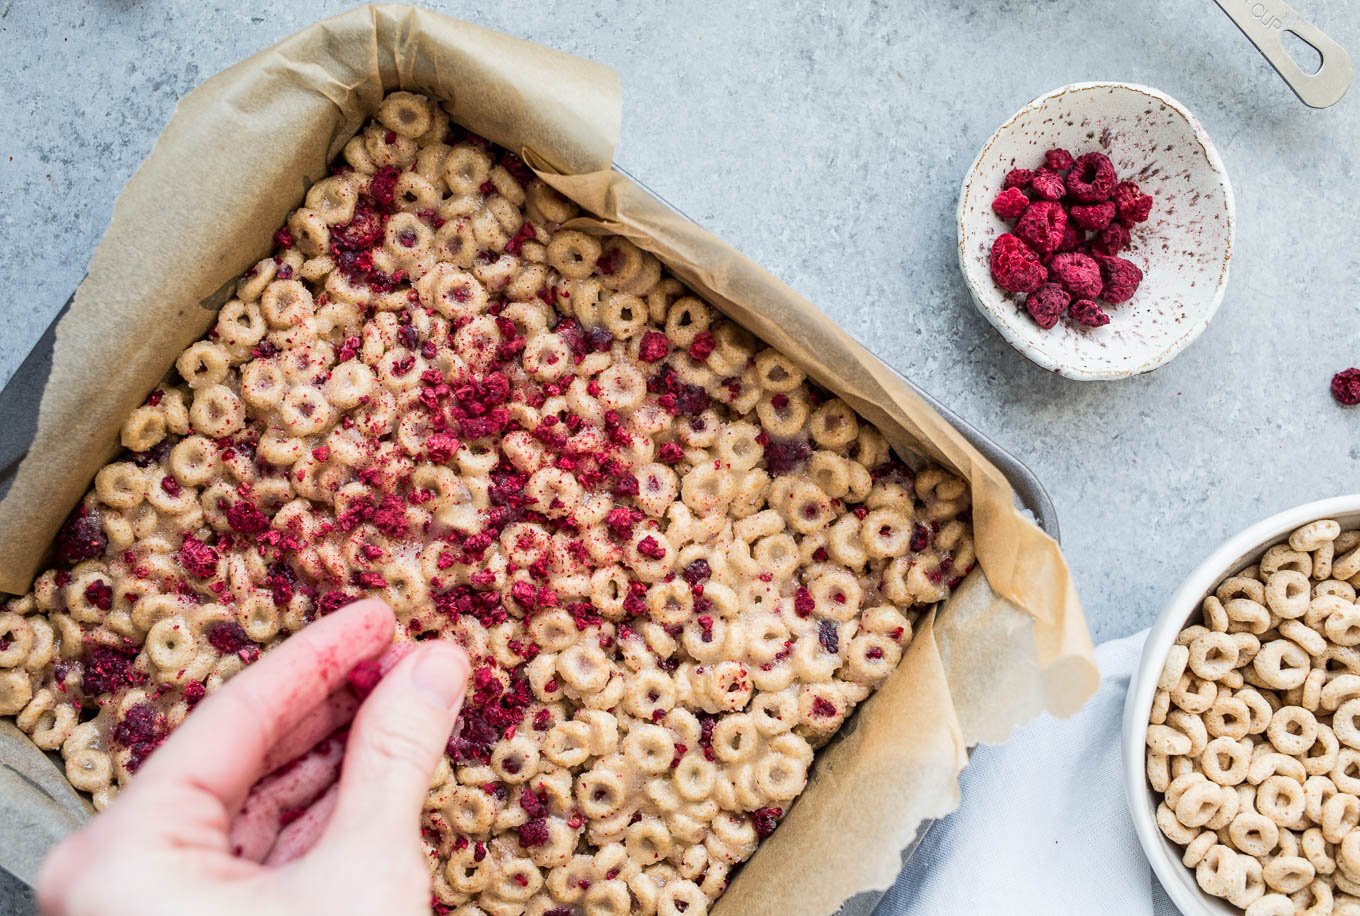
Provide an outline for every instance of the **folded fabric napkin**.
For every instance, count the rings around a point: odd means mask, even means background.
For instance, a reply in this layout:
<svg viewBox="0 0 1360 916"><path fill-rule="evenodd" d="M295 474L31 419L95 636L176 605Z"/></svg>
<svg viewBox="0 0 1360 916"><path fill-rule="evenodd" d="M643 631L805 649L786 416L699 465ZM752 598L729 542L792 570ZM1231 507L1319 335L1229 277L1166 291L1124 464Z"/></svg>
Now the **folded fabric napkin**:
<svg viewBox="0 0 1360 916"><path fill-rule="evenodd" d="M876 916L907 914L1098 914L1102 916L1175 916L1177 911L1156 880L1138 842L1126 805L1121 773L1121 720L1125 695L1147 632L1099 645L1096 654L1103 680L1097 693L1076 716L1066 721L1047 715L1016 731L1003 747L979 746L961 778L962 804L956 812L933 825L897 881L875 909Z"/></svg>

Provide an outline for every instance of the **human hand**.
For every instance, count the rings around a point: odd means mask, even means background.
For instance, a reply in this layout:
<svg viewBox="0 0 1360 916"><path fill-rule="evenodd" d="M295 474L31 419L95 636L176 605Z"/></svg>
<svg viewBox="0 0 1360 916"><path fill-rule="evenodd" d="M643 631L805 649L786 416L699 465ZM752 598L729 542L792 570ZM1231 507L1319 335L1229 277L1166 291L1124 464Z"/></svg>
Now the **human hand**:
<svg viewBox="0 0 1360 916"><path fill-rule="evenodd" d="M357 663L374 661L393 645L394 615L382 601L364 599L300 631L202 702L153 755L108 810L56 847L45 862L38 879L38 908L49 916L199 914L428 913L431 899L429 870L419 844L418 819L429 780L447 741L466 692L469 664L463 650L451 642L423 642L401 656L363 702L359 703L344 682ZM353 717L348 739L328 737Z"/></svg>

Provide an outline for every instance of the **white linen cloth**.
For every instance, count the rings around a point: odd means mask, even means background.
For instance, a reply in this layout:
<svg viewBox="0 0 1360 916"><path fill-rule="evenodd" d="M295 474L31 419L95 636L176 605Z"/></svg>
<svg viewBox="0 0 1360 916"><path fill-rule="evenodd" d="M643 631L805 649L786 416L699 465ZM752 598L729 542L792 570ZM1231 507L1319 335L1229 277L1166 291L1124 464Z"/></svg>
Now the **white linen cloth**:
<svg viewBox="0 0 1360 916"><path fill-rule="evenodd" d="M1102 916L1174 916L1177 911L1161 889L1144 856L1128 814L1121 774L1121 720L1126 692L1147 631L1098 646L1096 654L1102 678L1098 691L1076 716L1066 721L1047 715L1021 728L1001 747L978 746L961 778L962 804L956 812L934 824L896 882L875 910L875 916L962 914L1098 914Z"/></svg>

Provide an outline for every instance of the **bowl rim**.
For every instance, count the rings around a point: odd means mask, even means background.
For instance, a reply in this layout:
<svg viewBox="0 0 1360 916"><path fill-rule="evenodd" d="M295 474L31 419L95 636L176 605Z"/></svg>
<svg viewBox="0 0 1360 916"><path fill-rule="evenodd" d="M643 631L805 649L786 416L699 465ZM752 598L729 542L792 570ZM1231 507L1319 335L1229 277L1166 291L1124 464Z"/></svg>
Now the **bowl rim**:
<svg viewBox="0 0 1360 916"><path fill-rule="evenodd" d="M1253 524L1223 542L1190 573L1164 607L1148 633L1125 698L1122 727L1122 765L1125 800L1143 851L1161 884L1180 911L1188 916L1219 916L1223 913L1241 913L1237 908L1209 897L1198 888L1193 871L1182 865L1180 850L1164 837L1156 824L1151 789L1146 783L1144 751L1149 714L1164 660L1181 629L1200 609L1201 601L1219 582L1297 528L1316 519L1349 516L1360 522L1360 492L1308 502L1272 515Z"/></svg>
<svg viewBox="0 0 1360 916"><path fill-rule="evenodd" d="M1226 291L1235 244L1236 216L1235 197L1227 171L1212 140L1199 120L1179 101L1161 90L1142 84L1117 81L1088 81L1068 84L1036 97L1023 106L997 128L983 145L964 174L956 207L957 249L960 269L974 305L1011 346L1043 368L1070 379L1081 381L1117 380L1151 372L1171 361L1200 336L1219 310ZM1024 115L1067 93L1111 88L1140 93L1172 108L1186 121L1210 168L1217 175L1224 192L1227 236L1218 279L1208 305L1171 344L1133 370L1106 368L1082 369L1074 368L1033 347L1004 321L990 302L985 299L970 276L964 226L965 206L978 169L1000 135Z"/></svg>

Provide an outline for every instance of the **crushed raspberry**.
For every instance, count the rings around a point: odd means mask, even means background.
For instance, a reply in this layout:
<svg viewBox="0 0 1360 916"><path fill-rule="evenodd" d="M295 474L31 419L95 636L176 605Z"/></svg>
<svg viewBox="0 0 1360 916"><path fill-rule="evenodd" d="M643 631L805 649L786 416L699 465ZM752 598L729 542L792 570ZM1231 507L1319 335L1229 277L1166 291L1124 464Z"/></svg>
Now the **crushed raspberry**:
<svg viewBox="0 0 1360 916"><path fill-rule="evenodd" d="M1113 202L1116 206L1120 220L1126 225L1130 225L1145 222L1149 217L1153 204L1152 197L1142 192L1136 183L1129 181L1122 181L1115 187Z"/></svg>
<svg viewBox="0 0 1360 916"><path fill-rule="evenodd" d="M192 535L185 535L183 543L178 553L178 558L181 565L190 574L200 578L211 578L216 574L219 557L218 552L210 546L200 541Z"/></svg>
<svg viewBox="0 0 1360 916"><path fill-rule="evenodd" d="M1056 250L1062 242L1067 226L1068 217L1065 209L1058 202L1044 201L1036 201L1025 210L1016 224L1015 233L1029 248L1041 255L1050 254Z"/></svg>
<svg viewBox="0 0 1360 916"><path fill-rule="evenodd" d="M346 681L352 690L359 699L365 699L376 687L384 675L377 661L373 660L363 660L356 664L346 676Z"/></svg>
<svg viewBox="0 0 1360 916"><path fill-rule="evenodd" d="M252 643L241 626L236 620L218 622L210 627L207 634L208 641L215 650L224 655L236 654Z"/></svg>
<svg viewBox="0 0 1360 916"><path fill-rule="evenodd" d="M1025 293L1034 291L1047 280L1048 272L1037 255L1016 235L1005 233L996 239L991 250L990 261L991 274L1000 287L1008 292Z"/></svg>
<svg viewBox="0 0 1360 916"><path fill-rule="evenodd" d="M1089 152L1076 159L1071 171L1066 175L1066 187L1069 194L1076 200L1083 203L1090 203L1108 200L1114 192L1118 181L1117 174L1110 159L1101 152Z"/></svg>
<svg viewBox="0 0 1360 916"><path fill-rule="evenodd" d="M666 556L666 549L659 543L655 537L648 535L639 541L636 548L638 553L643 556L652 559L660 560Z"/></svg>
<svg viewBox="0 0 1360 916"><path fill-rule="evenodd" d="M378 170L370 180L368 195L384 209L390 212L395 202L395 186L401 174L401 170L394 166L387 166Z"/></svg>
<svg viewBox="0 0 1360 916"><path fill-rule="evenodd" d="M1058 283L1075 297L1082 298L1093 298L1099 296L1103 288L1104 283L1099 265L1092 257L1078 252L1068 252L1055 255L1048 265L1051 279Z"/></svg>
<svg viewBox="0 0 1360 916"><path fill-rule="evenodd" d="M688 355L693 359L700 362L704 361L716 349L716 340L708 330L697 335L688 348Z"/></svg>
<svg viewBox="0 0 1360 916"><path fill-rule="evenodd" d="M811 448L808 442L803 438L780 439L771 439L763 445L764 459L768 470L772 475L779 476L789 474L800 468L811 456Z"/></svg>
<svg viewBox="0 0 1360 916"><path fill-rule="evenodd" d="M1003 183L1003 189L1024 189L1029 187L1033 178L1033 171L1023 168L1016 168L1009 171L1005 177Z"/></svg>
<svg viewBox="0 0 1360 916"><path fill-rule="evenodd" d="M288 227L284 226L277 230L274 236L274 241L277 247L286 249L290 248L294 245L294 240Z"/></svg>
<svg viewBox="0 0 1360 916"><path fill-rule="evenodd" d="M1073 321L1084 326L1093 328L1102 327L1110 322L1110 316L1104 312L1098 303L1088 298L1083 298L1073 302L1069 310L1069 314Z"/></svg>
<svg viewBox="0 0 1360 916"><path fill-rule="evenodd" d="M813 700L811 712L814 716L823 717L833 717L838 713L835 705L823 697L817 696Z"/></svg>
<svg viewBox="0 0 1360 916"><path fill-rule="evenodd" d="M1142 270L1128 260L1115 256L1096 255L1096 259L1100 267L1104 280L1104 284L1100 298L1111 304L1118 304L1128 301L1135 293L1143 278Z"/></svg>
<svg viewBox="0 0 1360 916"><path fill-rule="evenodd" d="M1075 162L1074 158L1070 152L1066 150L1057 148L1046 151L1045 156L1045 162L1048 168L1054 171L1065 171L1072 168Z"/></svg>
<svg viewBox="0 0 1360 916"><path fill-rule="evenodd" d="M762 839L769 837L774 831L778 825L779 819L784 815L781 807L765 807L753 811L751 815L753 827L758 836Z"/></svg>
<svg viewBox="0 0 1360 916"><path fill-rule="evenodd" d="M684 450L676 442L665 442L659 449L657 455L657 460L668 465L672 465L684 459Z"/></svg>
<svg viewBox="0 0 1360 916"><path fill-rule="evenodd" d="M113 588L107 581L100 579L92 582L85 589L83 594L86 601L103 611L107 611L112 608L113 600Z"/></svg>
<svg viewBox="0 0 1360 916"><path fill-rule="evenodd" d="M1070 294L1056 283L1047 283L1025 298L1025 308L1040 327L1047 329L1054 327L1069 307L1071 300Z"/></svg>
<svg viewBox="0 0 1360 916"><path fill-rule="evenodd" d="M77 562L102 556L107 546L107 538L103 531L100 520L82 504L67 520L58 534L55 546L57 554L63 561L73 564Z"/></svg>
<svg viewBox="0 0 1360 916"><path fill-rule="evenodd" d="M136 772L149 756L164 740L169 730L165 717L151 703L139 703L128 709L113 731L112 739L114 744L129 749L131 753L127 766L128 772Z"/></svg>
<svg viewBox="0 0 1360 916"><path fill-rule="evenodd" d="M810 592L806 587L801 586L795 591L794 604L794 611L800 617L809 617L813 612L815 608L815 601Z"/></svg>
<svg viewBox="0 0 1360 916"><path fill-rule="evenodd" d="M913 531L911 539L909 543L909 549L913 552L921 552L928 548L931 542L932 536L931 530L921 523L916 523L913 527Z"/></svg>
<svg viewBox="0 0 1360 916"><path fill-rule="evenodd" d="M167 475L161 479L160 485L162 490L172 497L177 497L183 492L183 488L173 476Z"/></svg>
<svg viewBox="0 0 1360 916"><path fill-rule="evenodd" d="M1360 405L1360 368L1349 368L1336 373L1331 380L1330 389L1333 398L1342 406L1355 406Z"/></svg>
<svg viewBox="0 0 1360 916"><path fill-rule="evenodd" d="M98 644L87 649L84 659L81 684L84 694L88 697L115 693L124 688L132 686L141 679L133 667L136 649L125 650Z"/></svg>
<svg viewBox="0 0 1360 916"><path fill-rule="evenodd" d="M192 707L202 700L206 695L206 687L201 681L191 681L182 688L182 695L187 704Z"/></svg>
<svg viewBox="0 0 1360 916"><path fill-rule="evenodd" d="M699 558L686 565L681 572L681 576L689 585L694 586L702 584L710 578L712 573L710 565L706 559Z"/></svg>
<svg viewBox="0 0 1360 916"><path fill-rule="evenodd" d="M232 530L248 535L259 535L270 528L270 519L258 508L252 503L246 500L238 500L226 508L225 513L227 521Z"/></svg>
<svg viewBox="0 0 1360 916"><path fill-rule="evenodd" d="M836 655L839 651L839 634L837 622L830 620L820 620L818 626L818 639L823 648L829 653Z"/></svg>
<svg viewBox="0 0 1360 916"><path fill-rule="evenodd" d="M1116 216L1116 202L1108 200L1092 204L1081 204L1073 205L1070 209L1070 216L1073 223L1082 230L1091 231L1098 231L1108 226Z"/></svg>
<svg viewBox="0 0 1360 916"><path fill-rule="evenodd" d="M1029 199L1020 188L1010 187L995 198L991 205L994 212L1004 220L1013 221L1021 216L1030 204Z"/></svg>
<svg viewBox="0 0 1360 916"><path fill-rule="evenodd" d="M640 342L639 353L639 359L645 362L657 362L665 358L669 350L669 342L664 334L654 331L647 331Z"/></svg>
<svg viewBox="0 0 1360 916"><path fill-rule="evenodd" d="M527 822L518 828L518 836L521 846L527 849L547 844L551 838L545 820L538 818Z"/></svg>
<svg viewBox="0 0 1360 916"><path fill-rule="evenodd" d="M1056 201L1062 198L1066 192L1066 186L1061 175L1051 170L1041 168L1034 173L1031 184L1031 188L1039 199L1050 201Z"/></svg>

